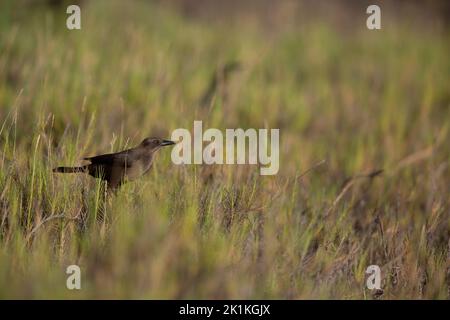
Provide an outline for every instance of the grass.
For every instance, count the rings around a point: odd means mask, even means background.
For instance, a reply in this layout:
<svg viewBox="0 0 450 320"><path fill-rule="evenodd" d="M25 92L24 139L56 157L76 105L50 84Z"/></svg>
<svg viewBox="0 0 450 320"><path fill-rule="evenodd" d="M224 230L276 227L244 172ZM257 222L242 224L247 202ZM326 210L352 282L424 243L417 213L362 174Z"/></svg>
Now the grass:
<svg viewBox="0 0 450 320"><path fill-rule="evenodd" d="M182 16L177 10L143 2L99 1L82 3L82 31L70 31L65 28L65 10L43 7L14 9L13 2L5 1L0 9L0 298L206 298L371 299L376 297L365 285L365 268L374 263L382 268L382 299L420 298L449 299L450 177L450 90L449 31L406 19L394 20L383 14L384 30L368 31L364 25L344 31L326 20L297 21L293 19L275 23L268 32L263 25L251 19L237 18L237 23L213 23ZM136 144L149 135L168 137L174 128L191 128L195 119L204 120L204 128L280 128L280 172L275 176L260 176L257 166L175 166L170 161L170 151L162 149L149 176L124 186L119 193L103 204L100 183L82 175L53 175L53 166L77 164L83 156L119 150ZM213 77L223 65L237 60L243 67L222 81L205 109L199 105ZM77 263L82 271L82 290L66 290L66 266ZM383 168L381 175L369 174Z"/></svg>

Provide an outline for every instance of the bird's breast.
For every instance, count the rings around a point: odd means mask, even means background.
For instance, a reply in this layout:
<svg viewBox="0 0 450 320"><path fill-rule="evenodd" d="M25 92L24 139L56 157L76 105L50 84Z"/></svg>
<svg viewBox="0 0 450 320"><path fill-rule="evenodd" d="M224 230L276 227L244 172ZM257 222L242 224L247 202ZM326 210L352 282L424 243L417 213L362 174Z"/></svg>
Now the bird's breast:
<svg viewBox="0 0 450 320"><path fill-rule="evenodd" d="M143 157L141 158L136 160L131 163L128 164L126 169L124 178L128 180L133 180L138 178L145 174L150 169L152 164L152 160L151 157Z"/></svg>

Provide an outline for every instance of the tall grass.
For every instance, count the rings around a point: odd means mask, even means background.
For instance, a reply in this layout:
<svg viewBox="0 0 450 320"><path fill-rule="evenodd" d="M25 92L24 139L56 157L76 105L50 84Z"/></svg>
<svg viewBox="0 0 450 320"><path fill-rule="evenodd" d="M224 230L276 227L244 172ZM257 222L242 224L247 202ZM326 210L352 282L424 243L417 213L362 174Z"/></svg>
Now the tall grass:
<svg viewBox="0 0 450 320"><path fill-rule="evenodd" d="M145 2L97 1L82 3L82 31L70 31L65 28L65 10L36 7L14 15L4 7L0 39L0 298L334 298L347 299L375 297L365 286L365 269L373 263L382 267L382 298L449 298L449 260L450 212L449 205L450 71L448 30L409 25L405 21L384 20L387 27L374 33L363 27L341 31L325 21L274 25L270 32L253 20L240 18L236 24L213 23L184 17L176 11ZM281 128L280 170L277 176L260 176L256 166L175 166L170 161L170 150L161 150L149 175L126 186L105 201L100 182L82 175L53 175L53 166L78 164L83 156L120 150L134 145L149 134L169 137L174 128L192 128L194 119L203 119L204 127L229 128ZM238 61L243 67L223 80L206 109L199 104L215 73L231 61ZM82 290L66 289L66 266L77 263L82 269ZM383 168L381 176L369 174Z"/></svg>

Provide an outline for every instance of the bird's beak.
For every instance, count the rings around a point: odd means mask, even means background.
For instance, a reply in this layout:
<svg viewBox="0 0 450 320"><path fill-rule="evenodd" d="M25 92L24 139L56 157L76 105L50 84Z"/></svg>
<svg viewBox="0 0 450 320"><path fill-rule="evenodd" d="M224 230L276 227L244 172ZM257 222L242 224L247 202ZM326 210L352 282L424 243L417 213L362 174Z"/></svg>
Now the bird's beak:
<svg viewBox="0 0 450 320"><path fill-rule="evenodd" d="M170 140L163 140L161 144L161 146L175 145L174 144L176 143Z"/></svg>

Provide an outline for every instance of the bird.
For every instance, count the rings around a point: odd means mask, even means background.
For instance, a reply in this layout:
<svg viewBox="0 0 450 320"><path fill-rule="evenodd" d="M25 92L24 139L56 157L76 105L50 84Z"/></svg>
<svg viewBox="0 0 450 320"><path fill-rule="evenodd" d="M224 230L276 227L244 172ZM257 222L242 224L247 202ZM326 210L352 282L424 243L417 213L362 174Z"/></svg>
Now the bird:
<svg viewBox="0 0 450 320"><path fill-rule="evenodd" d="M152 165L154 155L161 147L173 145L176 142L155 137L150 137L144 139L138 146L116 153L104 154L91 157L86 157L82 159L91 162L87 165L72 167L65 167L63 166L54 168L52 172L59 173L86 173L93 177L106 181L107 190L111 190L115 191L123 184L128 181L133 181L147 173L150 169Z"/></svg>

